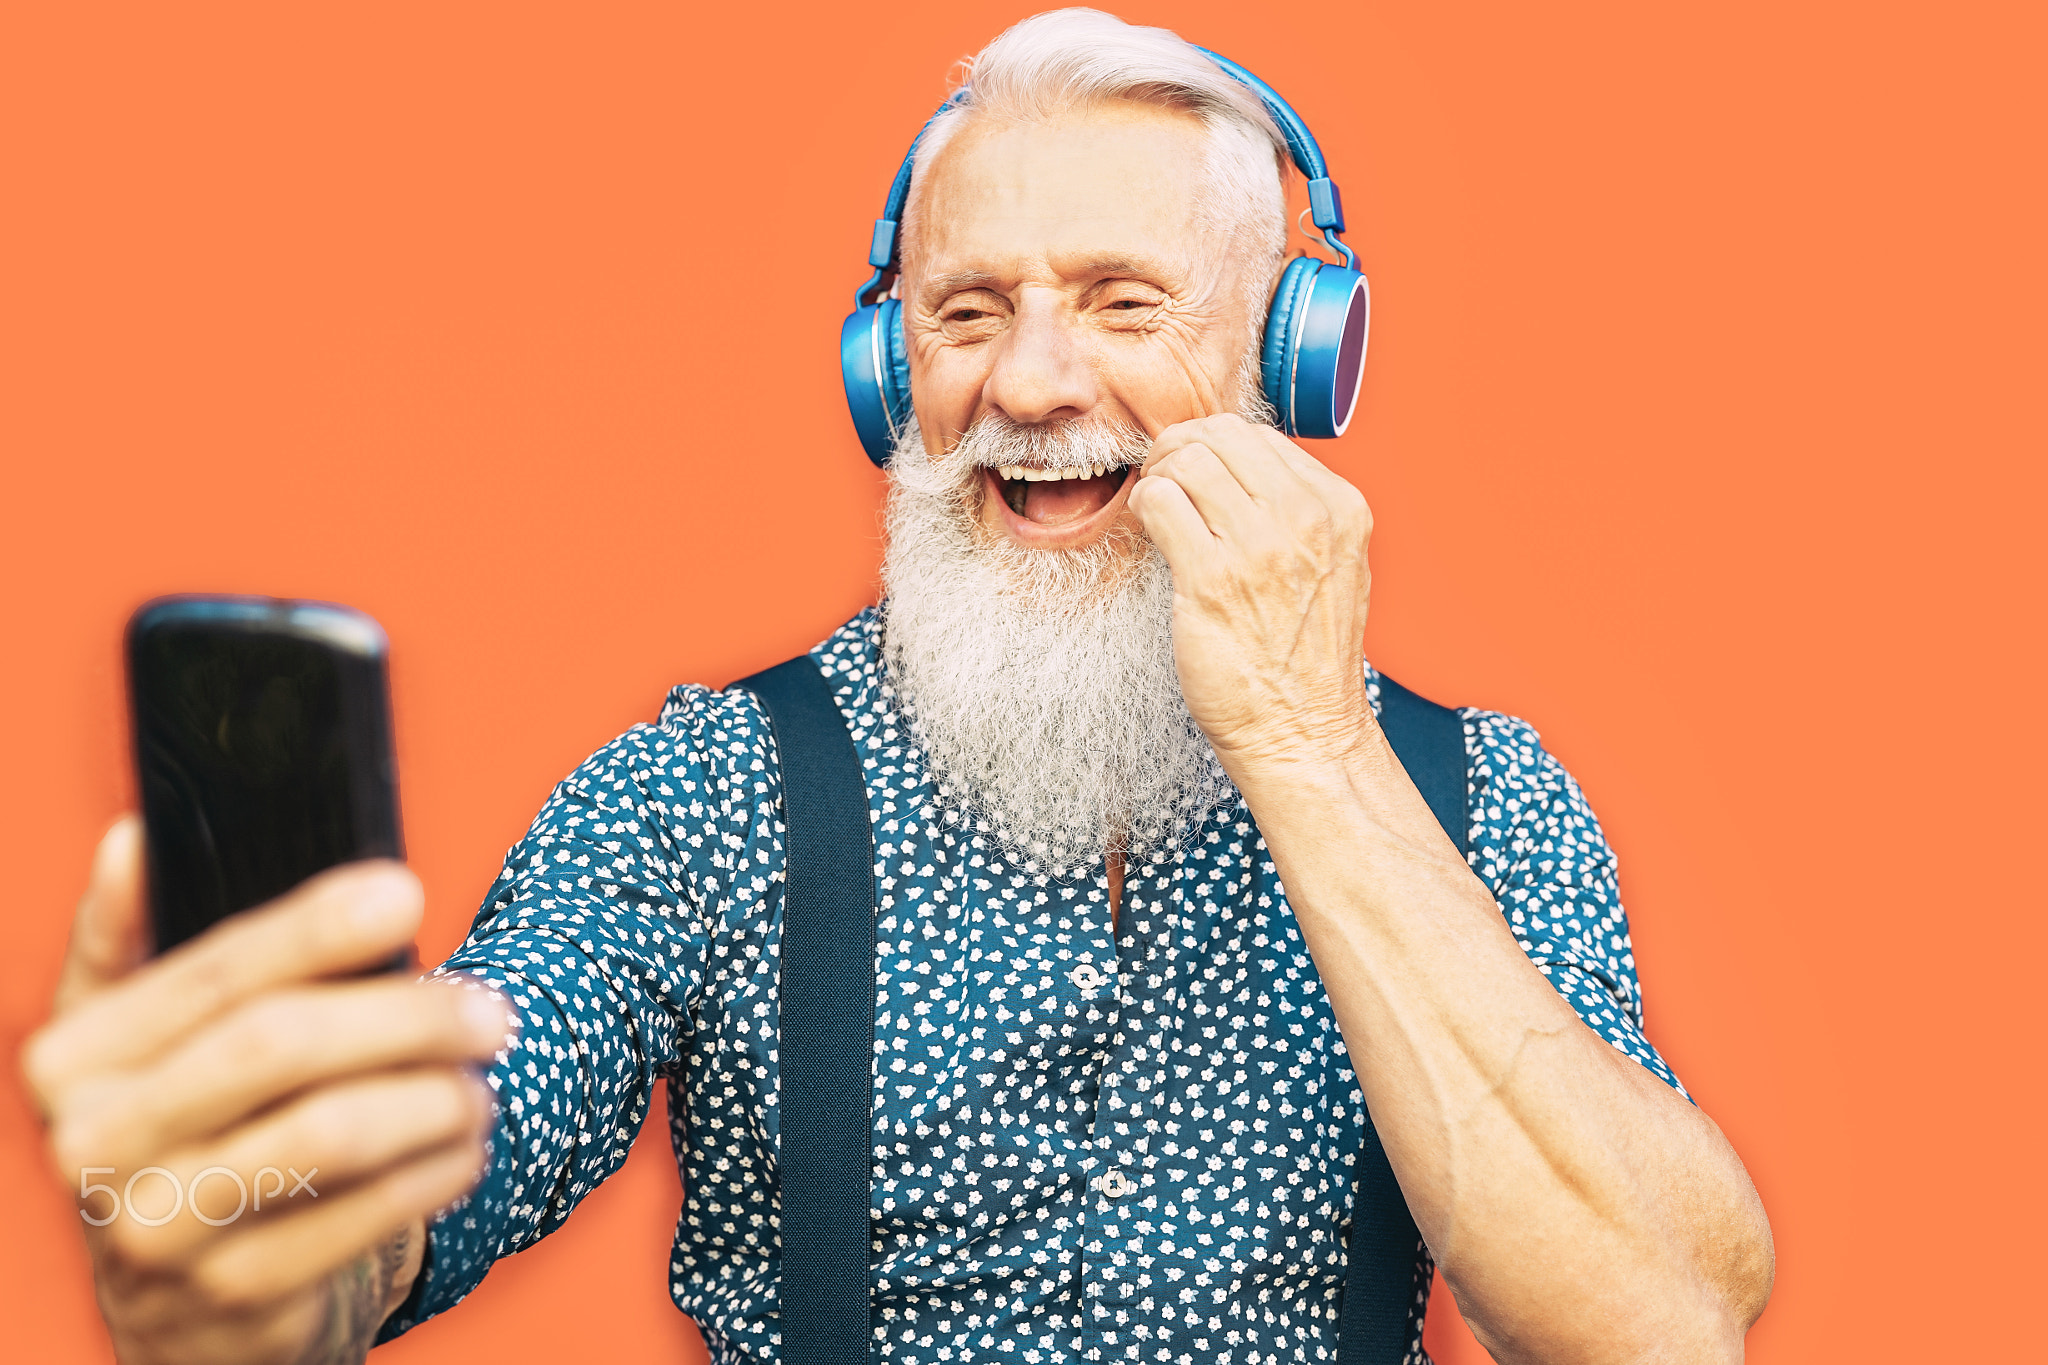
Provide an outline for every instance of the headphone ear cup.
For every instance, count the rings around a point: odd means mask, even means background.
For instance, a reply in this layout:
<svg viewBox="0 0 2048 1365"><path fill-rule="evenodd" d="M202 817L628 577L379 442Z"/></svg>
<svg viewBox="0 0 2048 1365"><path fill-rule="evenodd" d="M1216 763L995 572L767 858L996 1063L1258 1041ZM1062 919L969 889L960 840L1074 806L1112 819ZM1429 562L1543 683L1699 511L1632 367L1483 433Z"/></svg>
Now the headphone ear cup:
<svg viewBox="0 0 2048 1365"><path fill-rule="evenodd" d="M840 341L843 385L854 428L869 459L879 468L887 465L893 444L887 400L882 381L883 370L877 351L877 306L858 306L843 322Z"/></svg>
<svg viewBox="0 0 2048 1365"><path fill-rule="evenodd" d="M900 302L884 298L879 304L859 306L842 324L841 341L842 381L854 426L867 456L878 468L886 468L893 453L896 435L910 415L908 362L901 327Z"/></svg>
<svg viewBox="0 0 2048 1365"><path fill-rule="evenodd" d="M1367 278L1357 270L1325 263L1303 296L1293 322L1298 337L1294 345L1293 387L1290 432L1306 438L1334 438L1343 434L1351 422L1361 384L1369 334L1370 296Z"/></svg>
<svg viewBox="0 0 2048 1365"><path fill-rule="evenodd" d="M1369 331L1370 297L1366 277L1359 271L1309 256L1292 260L1281 278L1269 314L1261 358L1262 385L1286 435L1307 438L1330 438L1342 435L1350 423L1361 383Z"/></svg>
<svg viewBox="0 0 2048 1365"><path fill-rule="evenodd" d="M1276 288L1267 319L1261 353L1261 383L1266 398L1272 407L1282 430L1289 435L1297 434L1293 417L1295 356L1302 299L1324 263L1316 258L1301 255L1288 264Z"/></svg>

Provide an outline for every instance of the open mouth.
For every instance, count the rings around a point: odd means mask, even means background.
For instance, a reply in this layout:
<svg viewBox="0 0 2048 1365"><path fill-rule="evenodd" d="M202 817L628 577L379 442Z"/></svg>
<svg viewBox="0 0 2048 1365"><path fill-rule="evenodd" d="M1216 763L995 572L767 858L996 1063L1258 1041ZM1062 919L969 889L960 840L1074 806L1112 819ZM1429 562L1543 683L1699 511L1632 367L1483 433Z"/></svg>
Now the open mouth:
<svg viewBox="0 0 2048 1365"><path fill-rule="evenodd" d="M1137 465L1099 465L1049 470L1018 465L990 468L985 471L1004 504L1020 520L1049 529L1073 526L1091 519L1109 506L1135 474Z"/></svg>

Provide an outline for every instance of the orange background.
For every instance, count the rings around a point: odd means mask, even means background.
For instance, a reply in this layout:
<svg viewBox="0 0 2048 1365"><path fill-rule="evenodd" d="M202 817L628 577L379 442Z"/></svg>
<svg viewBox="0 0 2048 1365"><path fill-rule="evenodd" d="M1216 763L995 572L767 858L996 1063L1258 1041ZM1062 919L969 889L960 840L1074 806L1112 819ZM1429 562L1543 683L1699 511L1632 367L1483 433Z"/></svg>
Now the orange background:
<svg viewBox="0 0 2048 1365"><path fill-rule="evenodd" d="M2040 1064L2029 983L2041 958L2040 553L2044 287L2039 6L1595 2L1256 6L1200 2L1127 10L1233 55L1285 91L1317 130L1343 184L1377 307L1361 420L1323 453L1376 507L1373 659L1428 695L1527 715L1586 785L1620 854L1655 1039L1744 1154L1773 1216L1781 1260L1776 1299L1750 1340L1758 1361L2008 1359L2037 1348ZM423 950L446 952L550 783L684 679L722 682L809 645L873 595L880 482L860 457L841 402L834 345L886 181L951 64L1023 12L974 0L882 6L616 4L12 5L0 20L0 593L9 951L0 960L9 1050L40 1016L91 844L126 792L116 633L136 601L172 589L339 598L377 614L392 636L409 839L434 904ZM699 1359L663 1284L678 1186L656 1122L626 1169L553 1238L381 1360ZM0 1108L0 1340L11 1359L105 1358L74 1224L13 1088ZM1443 1362L1480 1360L1444 1300L1431 1325Z"/></svg>

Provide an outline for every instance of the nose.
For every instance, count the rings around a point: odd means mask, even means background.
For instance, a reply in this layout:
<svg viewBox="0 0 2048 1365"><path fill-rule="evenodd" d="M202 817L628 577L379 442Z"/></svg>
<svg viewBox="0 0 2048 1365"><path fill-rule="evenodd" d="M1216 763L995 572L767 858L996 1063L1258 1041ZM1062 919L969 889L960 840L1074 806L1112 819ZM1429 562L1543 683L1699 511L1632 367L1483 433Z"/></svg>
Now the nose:
<svg viewBox="0 0 2048 1365"><path fill-rule="evenodd" d="M996 343L998 355L983 390L986 402L1019 424L1030 425L1079 417L1092 410L1099 398L1097 380L1076 324L1056 290L1025 289L1010 323Z"/></svg>

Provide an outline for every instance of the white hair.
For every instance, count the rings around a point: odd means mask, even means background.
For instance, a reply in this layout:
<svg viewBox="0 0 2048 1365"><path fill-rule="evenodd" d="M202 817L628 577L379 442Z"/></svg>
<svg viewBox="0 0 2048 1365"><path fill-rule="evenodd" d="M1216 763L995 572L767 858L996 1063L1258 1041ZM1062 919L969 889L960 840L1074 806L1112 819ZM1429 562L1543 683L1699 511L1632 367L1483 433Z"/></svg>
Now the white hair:
<svg viewBox="0 0 2048 1365"><path fill-rule="evenodd" d="M1070 8L1033 15L1008 29L968 62L953 104L933 119L917 148L903 227L906 242L912 234L923 174L964 123L977 116L1024 123L1049 121L1085 104L1124 100L1178 110L1201 119L1211 136L1202 208L1209 225L1231 237L1249 263L1247 286L1261 315L1271 276L1287 246L1286 175L1289 162L1285 139L1257 96L1184 39L1164 28L1134 26L1099 10Z"/></svg>

